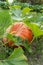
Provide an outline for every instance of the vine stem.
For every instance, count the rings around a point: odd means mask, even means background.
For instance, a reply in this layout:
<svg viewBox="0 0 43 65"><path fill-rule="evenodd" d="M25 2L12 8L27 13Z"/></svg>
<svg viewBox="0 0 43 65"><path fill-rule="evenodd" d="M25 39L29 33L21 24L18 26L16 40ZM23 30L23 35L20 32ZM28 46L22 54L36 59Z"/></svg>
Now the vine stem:
<svg viewBox="0 0 43 65"><path fill-rule="evenodd" d="M34 41L35 37L36 36L34 36L31 42L30 43L30 44Z"/></svg>

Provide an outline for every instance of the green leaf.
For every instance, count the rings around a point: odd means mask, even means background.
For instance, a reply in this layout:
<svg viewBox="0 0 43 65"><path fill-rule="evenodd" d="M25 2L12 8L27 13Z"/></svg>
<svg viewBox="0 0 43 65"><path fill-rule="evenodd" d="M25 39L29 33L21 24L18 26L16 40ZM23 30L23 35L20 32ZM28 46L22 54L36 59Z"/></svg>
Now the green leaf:
<svg viewBox="0 0 43 65"><path fill-rule="evenodd" d="M10 34L7 34L6 37L8 39L14 43L11 45L18 45L16 46L22 45L22 38L21 37Z"/></svg>
<svg viewBox="0 0 43 65"><path fill-rule="evenodd" d="M24 14L24 15L30 12L31 9L27 7L26 7L22 10L22 14Z"/></svg>
<svg viewBox="0 0 43 65"><path fill-rule="evenodd" d="M22 7L18 5L14 5L14 6L9 7L12 9L12 8L19 9Z"/></svg>
<svg viewBox="0 0 43 65"><path fill-rule="evenodd" d="M5 60L1 60L0 63L0 65L28 65L27 60L28 59L24 56L23 51L21 48L16 48L13 53L9 56L9 58Z"/></svg>
<svg viewBox="0 0 43 65"><path fill-rule="evenodd" d="M29 27L30 27L30 28L32 31L34 35L34 37L39 37L37 36L43 35L43 29L42 31L36 23L30 23L25 21L24 23Z"/></svg>
<svg viewBox="0 0 43 65"><path fill-rule="evenodd" d="M0 61L0 65L3 65L2 61L1 63Z"/></svg>
<svg viewBox="0 0 43 65"><path fill-rule="evenodd" d="M2 36L6 29L10 24L12 24L11 18L8 10L0 10L0 38Z"/></svg>

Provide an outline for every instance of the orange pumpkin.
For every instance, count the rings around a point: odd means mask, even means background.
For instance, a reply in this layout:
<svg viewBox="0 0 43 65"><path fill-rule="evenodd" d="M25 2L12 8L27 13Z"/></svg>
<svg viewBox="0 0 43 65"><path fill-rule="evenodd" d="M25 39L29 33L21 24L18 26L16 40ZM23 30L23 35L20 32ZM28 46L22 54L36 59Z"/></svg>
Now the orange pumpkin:
<svg viewBox="0 0 43 65"><path fill-rule="evenodd" d="M23 22L16 22L10 26L6 29L6 32L12 34L12 35L15 34L15 36L18 36L22 38L23 40L27 38L30 43L32 39L32 33L31 29L26 26ZM12 44L13 43L9 42L10 46ZM3 39L4 39L4 38L3 37ZM6 40L5 39L5 41L6 41ZM10 44L10 43L11 43L11 44Z"/></svg>

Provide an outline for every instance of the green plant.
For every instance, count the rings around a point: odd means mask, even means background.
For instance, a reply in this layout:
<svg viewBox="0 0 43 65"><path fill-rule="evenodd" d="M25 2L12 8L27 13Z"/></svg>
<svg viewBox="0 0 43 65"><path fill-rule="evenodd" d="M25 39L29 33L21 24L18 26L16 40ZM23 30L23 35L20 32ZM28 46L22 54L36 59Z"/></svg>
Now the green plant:
<svg viewBox="0 0 43 65"><path fill-rule="evenodd" d="M24 4L22 5L21 3L18 7L18 3L14 3L17 5L13 7L12 5L10 8L10 10L6 10L0 9L0 65L25 65L23 64L28 65L29 62L30 65L32 64L35 65L36 64L37 65L37 64L41 65L43 62L42 63L43 59L43 7L41 7L42 5L41 6L37 5L33 6L35 5L32 6L32 5L29 6L28 4ZM31 42L29 43L31 44L27 44L28 42L27 38L26 40L25 38L24 42L22 42L21 38L10 35L12 34L7 34L7 38L13 41L14 44L18 46L18 48L14 49L13 47L9 47L8 44L6 47L6 45L8 42L3 43L2 38L6 35L5 32L5 31L7 28L8 27L14 22L19 22L17 21L21 22L20 21L24 22L25 25L29 27L32 31L33 35L33 38ZM21 44L26 48L21 49L20 44ZM24 56L24 52L25 54L27 57L27 58ZM27 61L28 58L29 59L28 63ZM5 43L5 47L4 45Z"/></svg>

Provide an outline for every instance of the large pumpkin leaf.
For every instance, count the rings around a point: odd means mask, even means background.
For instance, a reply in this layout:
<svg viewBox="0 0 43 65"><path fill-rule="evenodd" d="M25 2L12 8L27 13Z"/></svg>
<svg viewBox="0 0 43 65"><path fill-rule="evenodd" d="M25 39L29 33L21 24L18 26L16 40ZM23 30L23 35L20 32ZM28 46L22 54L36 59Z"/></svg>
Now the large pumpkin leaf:
<svg viewBox="0 0 43 65"><path fill-rule="evenodd" d="M11 18L8 10L0 10L0 38L2 36L5 31L5 30L12 22L11 23Z"/></svg>
<svg viewBox="0 0 43 65"><path fill-rule="evenodd" d="M1 60L0 63L0 65L28 65L27 60L28 59L24 56L23 51L21 48L16 48L13 53L9 56L9 58L5 60Z"/></svg>
<svg viewBox="0 0 43 65"><path fill-rule="evenodd" d="M36 23L29 23L28 21L26 22L27 21L23 22L29 27L30 27L34 35L34 37L39 37L37 36L43 35L43 29L42 31Z"/></svg>
<svg viewBox="0 0 43 65"><path fill-rule="evenodd" d="M30 12L31 9L29 7L25 7L22 11L22 14L26 15L25 14Z"/></svg>

